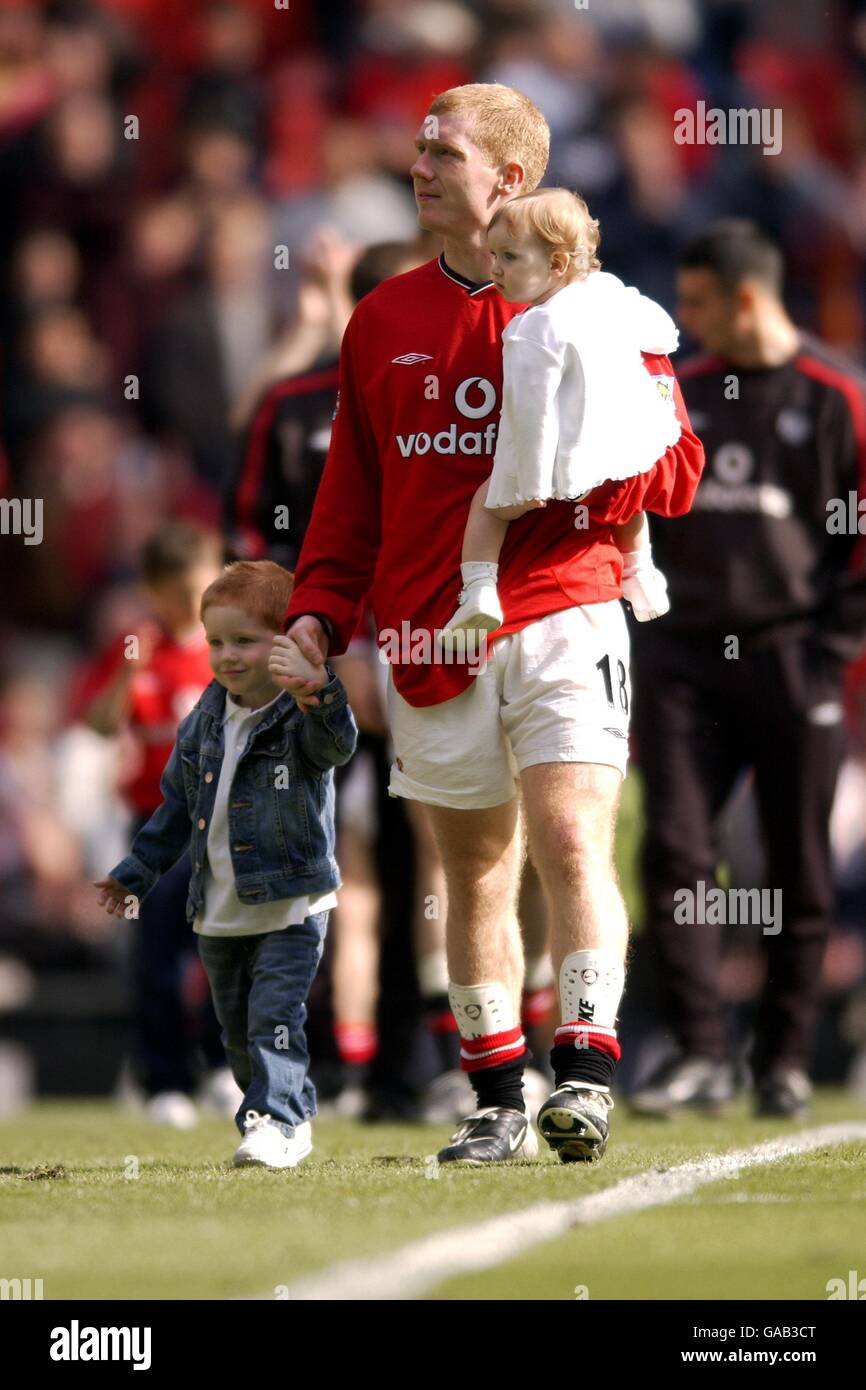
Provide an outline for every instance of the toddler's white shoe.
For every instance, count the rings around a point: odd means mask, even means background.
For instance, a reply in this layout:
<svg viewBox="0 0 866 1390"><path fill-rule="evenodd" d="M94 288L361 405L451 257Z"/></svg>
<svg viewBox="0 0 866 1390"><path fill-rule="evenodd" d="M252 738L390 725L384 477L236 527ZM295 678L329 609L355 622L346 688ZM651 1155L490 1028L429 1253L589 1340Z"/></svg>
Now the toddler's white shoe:
<svg viewBox="0 0 866 1390"><path fill-rule="evenodd" d="M308 1120L296 1126L293 1137L287 1137L268 1114L262 1115L254 1110L247 1110L245 1118L245 1135L233 1157L233 1166L256 1165L279 1169L296 1167L312 1150L311 1124Z"/></svg>
<svg viewBox="0 0 866 1390"><path fill-rule="evenodd" d="M497 590L496 585L488 579L482 579L464 587L459 594L459 607L442 631L444 636L462 631L492 632L502 626L504 617Z"/></svg>
<svg viewBox="0 0 866 1390"><path fill-rule="evenodd" d="M148 1118L152 1123L180 1130L189 1130L195 1127L198 1121L196 1106L188 1095L180 1091L158 1093L146 1100L145 1109Z"/></svg>
<svg viewBox="0 0 866 1390"><path fill-rule="evenodd" d="M622 582L623 594L632 607L635 619L639 622L646 622L664 615L670 609L665 576L656 568L647 550L624 553L624 559Z"/></svg>

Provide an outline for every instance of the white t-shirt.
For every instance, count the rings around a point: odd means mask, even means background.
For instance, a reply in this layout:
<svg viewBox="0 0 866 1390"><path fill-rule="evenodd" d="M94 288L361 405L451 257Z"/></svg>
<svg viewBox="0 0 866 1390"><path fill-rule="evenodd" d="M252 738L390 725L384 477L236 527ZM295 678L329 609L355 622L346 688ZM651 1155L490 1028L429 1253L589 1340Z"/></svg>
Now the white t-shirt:
<svg viewBox="0 0 866 1390"><path fill-rule="evenodd" d="M243 708L227 693L223 728L225 748L207 842L207 856L203 870L204 905L202 914L194 921L194 932L209 936L243 936L278 931L300 923L308 916L337 906L337 897L334 891L256 904L245 903L237 895L229 845L227 805L232 782L239 758L246 746L251 730L258 724L278 698L255 710Z"/></svg>
<svg viewBox="0 0 866 1390"><path fill-rule="evenodd" d="M672 379L652 377L643 363L642 352L666 354L675 350L679 339L677 329L665 309L608 273L597 271L564 287L545 303L527 309L512 319L503 332L503 403L494 463L485 503L488 507L512 505L536 498L575 499L605 480L619 480L649 470L682 433L674 404Z"/></svg>

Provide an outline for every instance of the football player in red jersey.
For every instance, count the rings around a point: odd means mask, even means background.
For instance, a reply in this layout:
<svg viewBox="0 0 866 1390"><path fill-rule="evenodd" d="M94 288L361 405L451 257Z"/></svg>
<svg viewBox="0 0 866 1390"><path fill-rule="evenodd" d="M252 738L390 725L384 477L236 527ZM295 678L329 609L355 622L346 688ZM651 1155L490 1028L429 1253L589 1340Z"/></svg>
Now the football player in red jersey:
<svg viewBox="0 0 866 1390"><path fill-rule="evenodd" d="M178 724L188 714L211 679L208 645L199 620L200 596L221 571L222 547L218 535L181 520L166 523L145 542L140 561L142 588L152 617L128 637L117 638L84 676L74 701L81 718L106 737L123 731L127 736L127 762L120 791L133 816L132 835L161 804L160 778L174 744ZM201 1040L207 1070L202 1096L216 1110L233 1112L239 1099L227 1063L185 912L190 873L189 853L179 860L141 907L139 919L133 922L132 956L135 1021L133 1061L135 1075L145 1094L148 1114L155 1122L188 1129L198 1116L191 1096L196 1082L187 993L191 984L200 984Z"/></svg>
<svg viewBox="0 0 866 1390"><path fill-rule="evenodd" d="M346 330L341 357L340 398L329 455L298 565L287 621L289 634L315 664L346 649L365 599L374 611L381 652L389 660L388 709L395 749L390 792L426 803L446 868L449 998L462 1035L462 1063L474 1086L478 1106L439 1155L441 1161L490 1162L535 1155L538 1142L525 1114L521 1080L527 1053L518 1015L523 962L516 907L526 836L548 903L562 1017L551 1054L556 1089L538 1113L541 1132L564 1162L601 1157L607 1144L612 1077L619 1054L615 1023L623 982L628 923L613 864L613 836L628 739L628 640L621 598L622 558L611 531L642 510L677 516L689 508L704 462L666 356L643 355L647 370L669 381L683 433L647 473L596 488L580 505L558 501L511 524L500 557L499 588L505 620L483 651L458 662L437 644L459 586L461 540L471 498L490 470L501 402L503 329L522 306L505 302L492 282L486 228L500 206L539 185L548 161L549 131L541 112L521 92L496 84L470 84L437 96L418 132L413 177L421 226L442 236L442 256L384 284L360 302ZM293 687L301 702L316 703L315 687L298 679Z"/></svg>

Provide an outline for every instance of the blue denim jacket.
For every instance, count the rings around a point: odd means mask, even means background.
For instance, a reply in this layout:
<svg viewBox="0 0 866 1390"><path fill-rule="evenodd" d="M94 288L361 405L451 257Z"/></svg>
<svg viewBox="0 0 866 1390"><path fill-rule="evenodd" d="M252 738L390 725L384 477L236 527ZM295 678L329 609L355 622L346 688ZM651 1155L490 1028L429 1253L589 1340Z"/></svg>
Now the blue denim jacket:
<svg viewBox="0 0 866 1390"><path fill-rule="evenodd" d="M315 693L321 704L302 714L293 697L284 691L258 725L253 728L239 757L228 801L230 849L238 897L252 904L333 890L341 885L335 856L334 767L346 763L356 748L357 729L342 682L327 668L331 681ZM208 836L224 750L225 689L214 679L179 727L176 742L160 782L164 801L135 837L130 854L110 872L141 901L189 845L193 869L185 913L191 922L203 907L203 874Z"/></svg>

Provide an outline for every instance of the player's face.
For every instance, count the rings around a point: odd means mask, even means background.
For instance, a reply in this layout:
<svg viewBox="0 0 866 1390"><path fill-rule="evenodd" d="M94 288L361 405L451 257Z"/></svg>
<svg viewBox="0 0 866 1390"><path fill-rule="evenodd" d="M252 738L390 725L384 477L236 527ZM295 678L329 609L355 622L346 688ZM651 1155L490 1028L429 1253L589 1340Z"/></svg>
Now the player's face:
<svg viewBox="0 0 866 1390"><path fill-rule="evenodd" d="M268 664L274 633L259 618L236 606L208 605L203 619L208 642L211 669L218 680L241 705L254 707L258 697L269 698L273 692Z"/></svg>
<svg viewBox="0 0 866 1390"><path fill-rule="evenodd" d="M562 286L562 271L548 246L534 236L517 237L498 222L488 233L488 243L493 259L491 277L505 299L514 303L540 303Z"/></svg>
<svg viewBox="0 0 866 1390"><path fill-rule="evenodd" d="M677 320L682 329L707 352L726 354L736 329L738 305L736 295L725 290L718 276L712 270L701 268L683 269L679 271L677 278Z"/></svg>
<svg viewBox="0 0 866 1390"><path fill-rule="evenodd" d="M486 227L497 208L508 195L507 190L515 191L515 165L508 165L503 169L493 168L470 137L467 117L445 113L440 116L426 116L416 138L416 158L410 170L413 183L421 228L450 237L470 234Z"/></svg>

